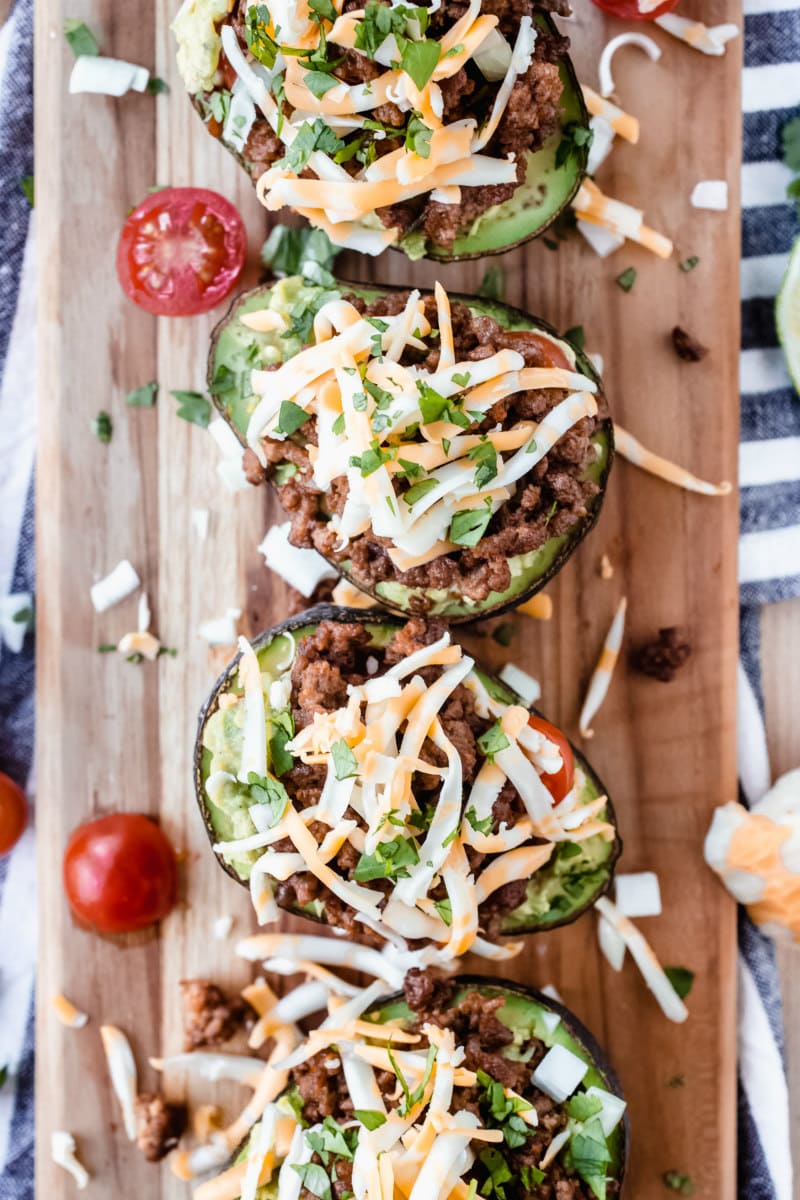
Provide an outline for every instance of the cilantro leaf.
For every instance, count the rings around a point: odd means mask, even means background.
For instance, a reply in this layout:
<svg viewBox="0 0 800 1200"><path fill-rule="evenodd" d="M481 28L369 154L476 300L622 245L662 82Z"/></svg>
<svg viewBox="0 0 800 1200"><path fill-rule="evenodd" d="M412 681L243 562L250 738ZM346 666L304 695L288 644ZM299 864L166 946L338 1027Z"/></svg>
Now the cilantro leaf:
<svg viewBox="0 0 800 1200"><path fill-rule="evenodd" d="M478 739L478 745L485 757L490 763L494 761L494 755L498 752L509 747L510 743L498 720L483 734Z"/></svg>
<svg viewBox="0 0 800 1200"><path fill-rule="evenodd" d="M781 131L782 155L784 164L791 170L795 172L800 172L800 116L796 116L784 124Z"/></svg>
<svg viewBox="0 0 800 1200"><path fill-rule="evenodd" d="M378 1110L360 1109L354 1109L354 1116L367 1130L372 1131L380 1127L385 1124L387 1119L385 1115Z"/></svg>
<svg viewBox="0 0 800 1200"><path fill-rule="evenodd" d="M418 89L422 90L428 83L439 61L441 53L441 47L438 41L430 39L425 39L418 41L413 41L397 36L397 41L400 52L400 63L403 71L409 75Z"/></svg>
<svg viewBox="0 0 800 1200"><path fill-rule="evenodd" d="M28 202L31 208L35 207L35 188L33 175L29 175L21 178L20 183L20 187Z"/></svg>
<svg viewBox="0 0 800 1200"><path fill-rule="evenodd" d="M484 298L496 300L502 300L504 295L505 287L505 276L503 268L499 266L492 266L485 273L482 281L478 288L477 295Z"/></svg>
<svg viewBox="0 0 800 1200"><path fill-rule="evenodd" d="M91 428L97 439L102 443L107 444L112 440L113 430L113 425L110 415L107 411L101 410L91 422Z"/></svg>
<svg viewBox="0 0 800 1200"><path fill-rule="evenodd" d="M494 819L491 814L485 818L481 819L477 817L477 809L473 806L466 811L466 819L474 831L486 836L491 834L494 824Z"/></svg>
<svg viewBox="0 0 800 1200"><path fill-rule="evenodd" d="M294 721L290 711L287 710L271 714L271 733L268 745L269 763L275 775L279 778L291 770L294 764L293 756L286 749L286 745L294 736Z"/></svg>
<svg viewBox="0 0 800 1200"><path fill-rule="evenodd" d="M695 1186L689 1175L673 1170L663 1173L662 1180L666 1187L674 1191L683 1196L689 1196L693 1194L695 1190Z"/></svg>
<svg viewBox="0 0 800 1200"><path fill-rule="evenodd" d="M664 971L672 986L681 1000L685 999L691 992L695 977L695 973L686 967L679 966L675 967L665 967Z"/></svg>
<svg viewBox="0 0 800 1200"><path fill-rule="evenodd" d="M450 898L434 902L434 906L445 924L449 927L452 925L452 907Z"/></svg>
<svg viewBox="0 0 800 1200"><path fill-rule="evenodd" d="M282 486L286 483L298 473L298 469L297 465L291 462L281 462L274 468L273 477L278 486Z"/></svg>
<svg viewBox="0 0 800 1200"><path fill-rule="evenodd" d="M283 400L280 405L277 431L288 436L295 432L309 420L309 414L302 408L290 400Z"/></svg>
<svg viewBox="0 0 800 1200"><path fill-rule="evenodd" d="M265 806L267 810L269 828L274 827L282 817L289 802L289 798L285 788L278 780L270 776L261 776L251 771L248 775L248 785L254 803Z"/></svg>
<svg viewBox="0 0 800 1200"><path fill-rule="evenodd" d="M300 127L295 138L283 158L275 166L287 168L298 175L305 168L312 153L319 151L330 156L344 147L344 142L338 138L329 125L319 117L312 122L306 121Z"/></svg>
<svg viewBox="0 0 800 1200"><path fill-rule="evenodd" d="M151 76L146 86L147 92L152 95L156 95L169 93L169 86L163 79L157 76Z"/></svg>
<svg viewBox="0 0 800 1200"><path fill-rule="evenodd" d="M319 1200L332 1200L332 1193L330 1180L324 1168L318 1163L309 1162L301 1164L291 1164L294 1171L299 1175L304 1189Z"/></svg>
<svg viewBox="0 0 800 1200"><path fill-rule="evenodd" d="M413 485L404 493L403 498L409 509L421 500L430 492L438 486L438 481L434 478L426 478Z"/></svg>
<svg viewBox="0 0 800 1200"><path fill-rule="evenodd" d="M384 878L403 878L409 875L408 867L415 865L420 861L416 845L413 839L399 836L393 840L379 843L372 854L362 854L355 869L354 875L355 881L364 882Z"/></svg>
<svg viewBox="0 0 800 1200"><path fill-rule="evenodd" d="M687 273L690 272L696 268L700 261L699 256L693 255L679 262L679 269L683 272Z"/></svg>
<svg viewBox="0 0 800 1200"><path fill-rule="evenodd" d="M495 447L492 442L487 439L474 447L468 452L468 458L477 464L474 481L476 488L480 491L498 475L497 461L497 455Z"/></svg>
<svg viewBox="0 0 800 1200"><path fill-rule="evenodd" d="M358 762L352 750L346 741L342 738L331 746L331 751L334 767L334 773L337 780L342 780L356 776L358 772Z"/></svg>
<svg viewBox="0 0 800 1200"><path fill-rule="evenodd" d="M319 70L309 71L303 76L303 81L308 88L317 99L321 98L326 92L330 90L341 82L336 76Z"/></svg>
<svg viewBox="0 0 800 1200"><path fill-rule="evenodd" d="M82 20L72 18L65 18L63 28L65 37L76 58L82 56L99 56L99 45L94 35Z"/></svg>
<svg viewBox="0 0 800 1200"><path fill-rule="evenodd" d="M578 325L569 328L563 335L564 340L568 342L577 352L583 352L585 345L585 334L583 325Z"/></svg>
<svg viewBox="0 0 800 1200"><path fill-rule="evenodd" d="M279 49L277 44L269 32L271 17L268 6L264 4L250 5L247 11L245 26L245 39L247 47L255 59L269 69L274 67Z"/></svg>
<svg viewBox="0 0 800 1200"><path fill-rule="evenodd" d="M430 158L430 142L433 131L424 122L416 112L412 112L406 128L405 139L405 148L422 158Z"/></svg>
<svg viewBox="0 0 800 1200"><path fill-rule="evenodd" d="M576 122L570 122L563 128L561 141L556 151L555 162L556 167L560 168L568 163L570 159L575 158L580 162L584 160L592 143L594 135L591 129Z"/></svg>
<svg viewBox="0 0 800 1200"><path fill-rule="evenodd" d="M468 371L464 373L454 373L452 376L453 381L461 388L466 388L470 381L471 375Z"/></svg>
<svg viewBox="0 0 800 1200"><path fill-rule="evenodd" d="M151 381L128 392L125 398L126 405L133 407L153 407L155 402L159 387L157 381Z"/></svg>
<svg viewBox="0 0 800 1200"><path fill-rule="evenodd" d="M464 510L455 513L451 521L448 533L448 539L458 545L473 547L479 543L488 526L492 516L491 502L487 501L483 508Z"/></svg>
<svg viewBox="0 0 800 1200"><path fill-rule="evenodd" d="M178 417L206 429L210 423L211 405L209 401L203 394L191 391L174 390L169 393L178 401L179 406L177 412Z"/></svg>
<svg viewBox="0 0 800 1200"><path fill-rule="evenodd" d="M626 293L630 292L636 280L637 273L634 267L627 267L620 275L616 277L616 282L621 289Z"/></svg>
<svg viewBox="0 0 800 1200"><path fill-rule="evenodd" d="M319 17L334 22L336 21L338 14L331 0L309 0L309 9Z"/></svg>

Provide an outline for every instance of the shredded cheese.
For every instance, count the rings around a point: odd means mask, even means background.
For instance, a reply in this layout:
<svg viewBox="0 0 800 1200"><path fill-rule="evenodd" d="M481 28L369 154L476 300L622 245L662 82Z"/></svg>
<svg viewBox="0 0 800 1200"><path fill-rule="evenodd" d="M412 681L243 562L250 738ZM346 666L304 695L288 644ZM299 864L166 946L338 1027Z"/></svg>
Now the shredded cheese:
<svg viewBox="0 0 800 1200"><path fill-rule="evenodd" d="M621 456L647 472L686 490L709 496L726 496L732 493L733 485L726 481L719 484L714 484L700 479L684 468L648 450L626 430L615 423L615 447Z"/></svg>
<svg viewBox="0 0 800 1200"><path fill-rule="evenodd" d="M586 696L581 711L579 722L580 734L587 739L594 736L590 723L601 707L609 688L621 646L625 623L627 604L626 597L622 597L610 627L601 653L590 681Z"/></svg>

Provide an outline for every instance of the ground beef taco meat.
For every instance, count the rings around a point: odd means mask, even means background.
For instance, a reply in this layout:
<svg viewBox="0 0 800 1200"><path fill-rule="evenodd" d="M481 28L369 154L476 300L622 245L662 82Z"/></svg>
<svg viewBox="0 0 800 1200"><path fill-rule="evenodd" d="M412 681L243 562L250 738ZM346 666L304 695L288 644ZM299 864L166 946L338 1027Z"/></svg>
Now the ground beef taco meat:
<svg viewBox="0 0 800 1200"><path fill-rule="evenodd" d="M453 954L466 952L478 936L497 940L508 913L532 911L527 926L540 914L569 920L607 881L618 849L610 811L580 764L566 767L567 791L550 796L545 768L560 772L562 757L553 742L541 741L524 710L515 708L518 732L512 733L532 781L519 785L547 796L543 830L532 822L522 796L494 758L511 744L499 724L510 705L492 698L470 660L451 640L443 622L413 618L403 625L388 624L378 636L356 621L321 619L297 641L291 666L267 684L269 729L281 731L280 754L270 736L268 779L253 777L251 789L234 782L245 752L241 738L247 698L224 692L202 730L208 785L226 772L229 813L252 814L236 831L245 841L223 840L215 849L236 863L239 845L252 852L250 870L259 856L279 906L321 919L362 943L382 946L386 938L399 937L413 950L437 941ZM206 995L201 982L186 986L185 1004L204 1042L228 1026L224 997ZM251 806L267 802L278 805L265 846L253 850L247 840L260 825ZM550 807L569 795L570 829L562 828ZM457 877L465 881L456 923L451 904ZM320 851L335 838L323 866L308 856L312 842ZM523 861L513 853L504 864L498 860L512 847L530 847ZM424 715L424 704L438 691L436 718ZM297 842L299 816L311 809L301 841ZM528 879L536 876L535 903L528 895ZM587 811L576 824L575 806ZM225 806L214 787L214 805Z"/></svg>
<svg viewBox="0 0 800 1200"><path fill-rule="evenodd" d="M264 468L252 448L245 451L243 469L253 484L272 477L291 522L289 539L295 546L316 549L332 562L344 565L354 584L373 594L378 584L392 582L414 590L408 593L416 611L424 612L431 603L431 590L455 594L477 604L510 588L512 576L509 560L539 550L551 539L570 534L593 509L601 486L588 475L598 459L597 435L609 414L603 391L597 393L597 412L575 422L509 491L476 542L402 570L392 540L375 532L372 524L343 543L337 527L350 492L347 475L336 476L327 491L321 491L313 476L317 450L316 415L288 437L262 436L261 445ZM456 363L479 362L508 350L520 354L526 368L570 367L561 350L534 330L507 330L489 315L481 315L455 300L450 305ZM490 443L498 431L512 431L525 421L537 425L570 394L553 386L504 394L468 432ZM424 296L424 314L432 329L418 347L407 345L399 364L436 373L440 358L438 310L434 296ZM366 318L376 321L402 313L411 293L399 291L383 295L367 304L355 294L344 297ZM419 480L413 476L402 482L402 473L393 475L396 494L402 496ZM469 409L469 390L462 404ZM402 444L396 452L403 460Z"/></svg>
<svg viewBox="0 0 800 1200"><path fill-rule="evenodd" d="M459 55L458 44L450 48L463 61L448 70L446 52L437 67L407 72L404 54L397 61L398 86L365 110L361 103L354 125L336 121L343 111L337 87L369 84L385 74L390 65L383 51L390 22L375 15L384 2L348 0L336 28L352 13L360 13L355 36L338 37L328 18L308 22L296 14L291 28L277 34L277 43L303 45L307 58L285 55L275 63L276 45L258 13L265 11L248 0L237 0L217 30L230 24L243 59L257 70L271 71L271 87L287 128L303 128L303 123L324 132L310 140L353 180L365 180L369 167L386 155L411 152L423 158L431 157L431 133L459 122L472 121L476 136L489 121L508 63L485 76L474 55L482 39ZM504 39L508 56L521 38L510 95L486 142L477 149L465 148L463 161L478 160L490 167L496 158L497 171L484 170L477 184L461 183L458 197L435 198L436 182L365 213L358 220L377 222L398 237L414 232L440 248L450 248L486 211L510 199L525 181L529 154L538 151L561 126L563 85L560 68L570 46L567 37L534 25L534 34L520 34L521 22L547 10L565 14L567 3L527 0L481 4L479 16L498 19L492 36ZM239 156L269 207L281 207L281 201L269 202L269 192L286 178L322 181L308 161L311 150L302 154L279 135L279 127L258 108L242 130L228 120L231 96L242 73L241 60L220 50L217 68L199 82L195 71L183 68L193 57L186 43L201 35L179 28L179 59L188 86L213 135L222 138ZM468 18L467 3L444 3L429 13L423 39L430 45L446 37L451 29ZM400 9L395 8L392 29L402 45L420 37L416 23L407 27ZM324 201L304 205L311 220ZM409 85L420 113L402 91L405 80ZM305 82L305 70L316 71L311 91ZM426 102L427 85L436 92Z"/></svg>

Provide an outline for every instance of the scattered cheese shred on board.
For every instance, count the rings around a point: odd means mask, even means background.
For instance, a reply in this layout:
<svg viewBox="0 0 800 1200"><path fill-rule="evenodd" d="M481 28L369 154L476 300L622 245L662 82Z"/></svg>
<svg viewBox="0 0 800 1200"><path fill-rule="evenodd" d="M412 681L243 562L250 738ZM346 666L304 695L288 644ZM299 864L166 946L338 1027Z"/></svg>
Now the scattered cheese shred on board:
<svg viewBox="0 0 800 1200"><path fill-rule="evenodd" d="M83 1028L89 1021L88 1014L79 1010L63 993L59 993L51 998L51 1004L59 1020L67 1027L75 1029Z"/></svg>
<svg viewBox="0 0 800 1200"><path fill-rule="evenodd" d="M670 239L643 224L643 214L629 205L604 195L588 177L583 182L572 204L578 218L591 224L596 224L643 246L662 258L669 258L674 250Z"/></svg>
<svg viewBox="0 0 800 1200"><path fill-rule="evenodd" d="M615 87L612 71L612 61L617 50L626 45L634 45L644 50L652 63L659 60L661 56L661 50L657 43L647 35L635 32L627 32L612 38L604 47L599 61L598 70L601 96L606 99L614 93Z"/></svg>
<svg viewBox="0 0 800 1200"><path fill-rule="evenodd" d="M135 1101L137 1093L137 1072L132 1050L128 1039L120 1029L112 1025L103 1025L100 1029L101 1036L113 1088L122 1109L126 1136L132 1141L136 1140L137 1124L135 1110Z"/></svg>
<svg viewBox="0 0 800 1200"><path fill-rule="evenodd" d="M624 631L627 601L624 596L620 602L610 627L600 656L591 678L579 719L579 728L582 736L586 738L594 736L590 723L601 707L609 688L618 657Z"/></svg>
<svg viewBox="0 0 800 1200"><path fill-rule="evenodd" d="M684 468L648 450L626 430L615 422L615 448L622 457L649 473L686 490L710 496L727 496L733 491L732 484L726 481L719 484L707 482L695 476Z"/></svg>
<svg viewBox="0 0 800 1200"><path fill-rule="evenodd" d="M711 56L720 56L724 54L727 42L738 36L740 31L738 26L732 22L709 27L701 22L673 13L667 13L655 18L655 24L673 36L683 41L694 49Z"/></svg>
<svg viewBox="0 0 800 1200"><path fill-rule="evenodd" d="M675 1023L682 1023L689 1017L688 1009L675 991L651 947L644 937L628 918L622 915L614 904L606 897L602 897L595 902L595 907L621 937L666 1016Z"/></svg>
<svg viewBox="0 0 800 1200"><path fill-rule="evenodd" d="M550 620L553 615L553 601L551 596L546 593L537 593L517 609L518 612L530 617L543 620Z"/></svg>
<svg viewBox="0 0 800 1200"><path fill-rule="evenodd" d="M80 1191L86 1188L90 1180L89 1173L77 1157L77 1148L74 1136L66 1131L53 1131L51 1135L51 1157L53 1162L70 1173Z"/></svg>

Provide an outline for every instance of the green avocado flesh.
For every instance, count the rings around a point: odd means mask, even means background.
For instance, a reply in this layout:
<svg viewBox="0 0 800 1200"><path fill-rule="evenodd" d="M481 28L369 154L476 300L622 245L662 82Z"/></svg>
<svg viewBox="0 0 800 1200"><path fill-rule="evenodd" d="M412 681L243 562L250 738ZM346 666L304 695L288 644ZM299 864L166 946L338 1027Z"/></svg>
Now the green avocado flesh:
<svg viewBox="0 0 800 1200"><path fill-rule="evenodd" d="M384 289L362 285L340 285L336 293L291 277L243 296L215 331L209 362L209 386L217 407L244 445L248 423L257 402L250 388L251 370L281 364L303 349L298 337L285 337L279 332L257 333L244 326L239 317L266 307L290 321L292 310L315 303L322 293L329 297L353 292L368 303L380 296ZM471 600L456 590L413 587L396 580L379 581L373 593L387 608L404 613L419 611L421 606L428 615L463 620L479 617L521 601L543 585L557 571L580 540L599 509L602 489L588 517L561 536L551 538L535 551L510 558L511 582L504 592L493 591L482 601ZM489 316L511 332L547 327L525 313L489 299L458 296L475 314ZM611 451L610 421L598 427L592 439L597 456L583 475L601 486L610 467ZM590 361L580 354L576 354L576 368L591 378L598 379ZM357 585L349 559L333 564Z"/></svg>
<svg viewBox="0 0 800 1200"><path fill-rule="evenodd" d="M578 1024L569 1012L558 1005L548 1005L544 995L521 988L496 986L477 980L461 983L454 995L454 1005L458 1005L467 994L477 992L488 1000L503 995L504 1002L495 1015L514 1034L514 1042L501 1051L506 1058L520 1060L521 1047L534 1036L548 1047L561 1046L588 1064L589 1069L568 1103L584 1095L591 1087L619 1096L619 1086L605 1066L602 1051L590 1044L594 1040ZM571 1130L580 1137L586 1130L605 1160L604 1175L606 1180L622 1180L626 1159L626 1122L621 1120L609 1134L605 1134L590 1114L583 1123L573 1119ZM382 1025L391 1022L404 1029L414 1028L414 1015L403 998L394 998L368 1011L364 1019ZM583 1175L596 1195L604 1192L602 1179L591 1175L591 1163L587 1167L577 1155L573 1160L575 1173ZM277 1200L277 1176L257 1191L257 1200ZM247 1157L249 1146L247 1141L235 1159L238 1163ZM562 1153L568 1155L573 1147L569 1145Z"/></svg>
<svg viewBox="0 0 800 1200"><path fill-rule="evenodd" d="M503 917L501 932L508 935L542 930L570 920L597 896L607 885L617 852L617 843L596 835L580 843L561 843L549 862L529 879L525 900ZM223 771L235 777L240 763L243 738L244 705L222 708L213 704L201 730L202 751L200 769L203 792L200 805L214 841L234 841L257 832L248 811L253 802L248 786L235 779L225 780L214 792L213 802L205 786L212 775ZM265 687L286 675L283 665L288 657L288 637L298 642L315 628L311 625L283 633L256 649ZM225 862L241 882L247 882L253 864L263 851L251 851L223 857ZM576 766L584 775L581 803L588 804L602 793L589 764L574 750ZM512 691L477 668L476 672L493 698L509 704L522 702ZM396 626L367 621L372 646L385 647L396 631ZM320 899L297 911L316 919L324 919L324 904ZM243 694L235 677L216 694ZM274 729L268 722L267 745Z"/></svg>

